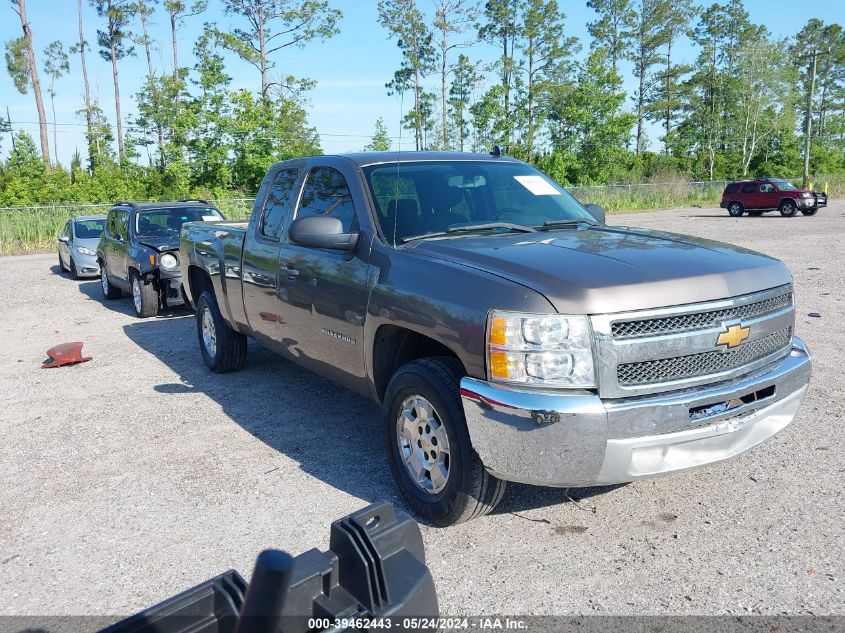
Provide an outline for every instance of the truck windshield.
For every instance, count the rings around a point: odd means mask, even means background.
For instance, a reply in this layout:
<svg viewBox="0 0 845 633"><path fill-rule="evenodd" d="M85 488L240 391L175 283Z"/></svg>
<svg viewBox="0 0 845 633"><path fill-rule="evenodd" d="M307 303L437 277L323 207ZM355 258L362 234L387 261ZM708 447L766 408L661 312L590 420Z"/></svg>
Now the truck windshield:
<svg viewBox="0 0 845 633"><path fill-rule="evenodd" d="M798 189L790 183L786 181L782 180L772 180L777 186L780 191L797 191Z"/></svg>
<svg viewBox="0 0 845 633"><path fill-rule="evenodd" d="M383 234L389 243L400 243L407 238L419 238L429 234L441 236L446 232L455 236L467 233L457 230L464 224L471 233L475 224L480 226L498 223L541 228L568 221L596 223L595 219L575 198L547 176L524 163L480 161L426 161L391 163L368 166L363 169L374 200Z"/></svg>
<svg viewBox="0 0 845 633"><path fill-rule="evenodd" d="M136 216L136 234L140 237L174 237L179 235L181 227L184 222L222 220L223 218L216 209L204 207L186 207L181 208L161 208L139 211Z"/></svg>

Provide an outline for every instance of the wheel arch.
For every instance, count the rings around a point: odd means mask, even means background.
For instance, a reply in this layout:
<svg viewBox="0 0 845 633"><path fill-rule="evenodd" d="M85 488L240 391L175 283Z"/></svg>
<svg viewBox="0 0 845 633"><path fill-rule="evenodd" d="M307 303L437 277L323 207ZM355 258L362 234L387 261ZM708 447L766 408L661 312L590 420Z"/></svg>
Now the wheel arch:
<svg viewBox="0 0 845 633"><path fill-rule="evenodd" d="M216 297L216 292L210 275L206 269L195 264L191 264L188 268L187 286L189 299L195 308L200 295L206 290Z"/></svg>
<svg viewBox="0 0 845 633"><path fill-rule="evenodd" d="M378 401L382 401L391 378L400 367L412 361L424 358L439 357L453 358L458 364L463 375L467 374L465 366L456 352L443 343L417 331L401 326L390 324L382 324L376 331L373 339L371 375Z"/></svg>

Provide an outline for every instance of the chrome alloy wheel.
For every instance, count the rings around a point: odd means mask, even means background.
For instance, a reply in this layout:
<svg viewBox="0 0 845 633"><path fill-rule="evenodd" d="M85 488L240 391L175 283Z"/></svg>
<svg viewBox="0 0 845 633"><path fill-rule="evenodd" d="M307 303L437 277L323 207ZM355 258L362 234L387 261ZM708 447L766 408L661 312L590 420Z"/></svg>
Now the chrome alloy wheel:
<svg viewBox="0 0 845 633"><path fill-rule="evenodd" d="M142 312L142 299L140 281L139 277L136 275L133 279L132 286L132 290L134 305L136 312L140 315Z"/></svg>
<svg viewBox="0 0 845 633"><path fill-rule="evenodd" d="M217 345L216 340L216 331L213 317L208 307L204 307L202 314L201 324L202 330L202 336L203 344L209 356L213 359L216 355L216 349Z"/></svg>
<svg viewBox="0 0 845 633"><path fill-rule="evenodd" d="M396 423L397 440L401 457L408 474L417 486L428 494L436 494L442 491L448 482L450 465L449 439L445 428L432 404L422 396L413 395L403 401Z"/></svg>

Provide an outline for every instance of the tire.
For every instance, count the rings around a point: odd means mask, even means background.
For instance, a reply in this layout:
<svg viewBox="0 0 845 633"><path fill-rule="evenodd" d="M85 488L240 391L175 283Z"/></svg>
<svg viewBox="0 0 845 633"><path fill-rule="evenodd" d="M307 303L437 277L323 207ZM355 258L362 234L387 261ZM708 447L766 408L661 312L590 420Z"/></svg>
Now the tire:
<svg viewBox="0 0 845 633"><path fill-rule="evenodd" d="M58 260L59 268L61 273L65 273L68 272L68 269L63 262L60 252L58 255Z"/></svg>
<svg viewBox="0 0 845 633"><path fill-rule="evenodd" d="M130 273L130 286L136 315L140 318L146 318L154 316L158 313L159 301L158 292L152 283L145 283L138 273L134 271Z"/></svg>
<svg viewBox="0 0 845 633"><path fill-rule="evenodd" d="M818 213L818 208L816 207L817 208L802 209L801 212L804 216L811 216L816 215L817 211Z"/></svg>
<svg viewBox="0 0 845 633"><path fill-rule="evenodd" d="M223 318L214 295L210 291L206 291L201 294L196 306L197 332L199 345L204 362L213 373L224 373L238 370L242 368L245 362L247 350L247 337L229 327Z"/></svg>
<svg viewBox="0 0 845 633"><path fill-rule="evenodd" d="M495 508L504 494L506 483L489 474L471 444L461 403L459 382L462 374L459 363L452 358L427 358L413 361L399 368L388 385L383 402L383 436L391 472L401 492L415 512L437 525L449 526L485 515ZM415 447L409 439L419 436ZM416 476L412 476L413 464L417 465ZM448 451L439 451L443 445L448 445Z"/></svg>
<svg viewBox="0 0 845 633"><path fill-rule="evenodd" d="M740 217L743 215L744 209L742 204L736 201L732 201L727 207L729 215L732 217Z"/></svg>
<svg viewBox="0 0 845 633"><path fill-rule="evenodd" d="M784 200L781 204L779 208L780 214L784 217L793 217L796 213L797 207L794 201L788 200Z"/></svg>
<svg viewBox="0 0 845 633"><path fill-rule="evenodd" d="M71 257L70 262L70 273L73 279L78 280L80 279L73 257Z"/></svg>
<svg viewBox="0 0 845 633"><path fill-rule="evenodd" d="M109 280L107 271L104 262L100 262L100 272L101 288L105 299L111 300L120 298L122 295L122 290L118 287L114 286Z"/></svg>

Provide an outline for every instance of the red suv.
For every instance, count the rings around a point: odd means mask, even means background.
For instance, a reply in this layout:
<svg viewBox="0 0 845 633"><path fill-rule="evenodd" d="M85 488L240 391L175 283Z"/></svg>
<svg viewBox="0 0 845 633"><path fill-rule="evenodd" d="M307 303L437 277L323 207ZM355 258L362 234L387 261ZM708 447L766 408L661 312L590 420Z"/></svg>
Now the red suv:
<svg viewBox="0 0 845 633"><path fill-rule="evenodd" d="M827 205L827 195L822 192L799 189L783 179L770 178L736 181L729 184L724 190L720 207L727 209L730 216L739 218L745 212L756 217L768 211L778 210L784 218L794 216L799 209L802 214L809 216L814 215L818 209Z"/></svg>

